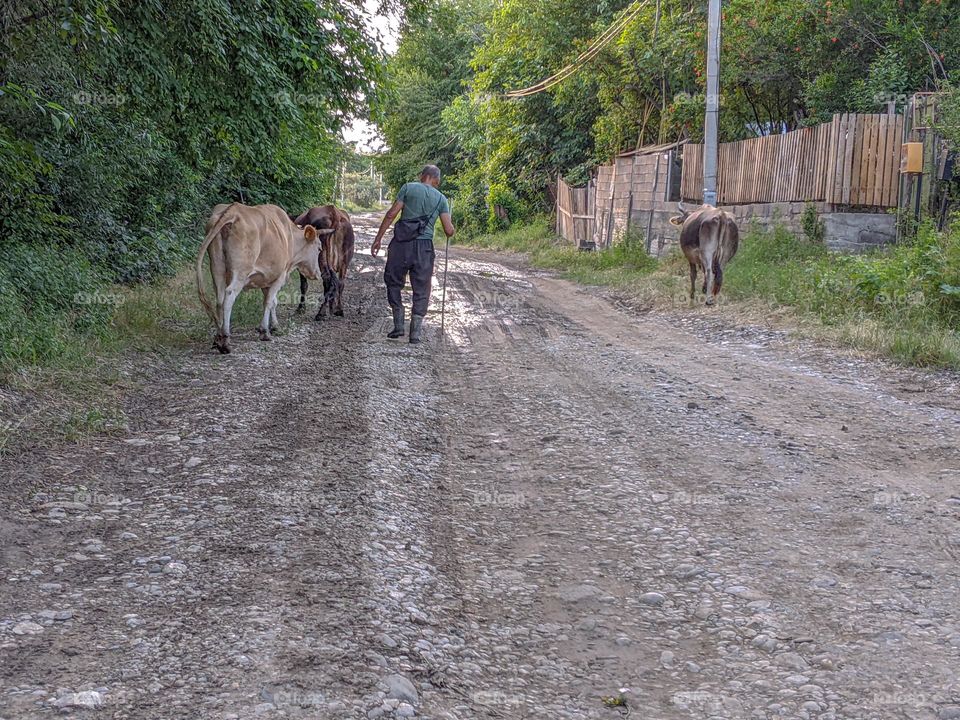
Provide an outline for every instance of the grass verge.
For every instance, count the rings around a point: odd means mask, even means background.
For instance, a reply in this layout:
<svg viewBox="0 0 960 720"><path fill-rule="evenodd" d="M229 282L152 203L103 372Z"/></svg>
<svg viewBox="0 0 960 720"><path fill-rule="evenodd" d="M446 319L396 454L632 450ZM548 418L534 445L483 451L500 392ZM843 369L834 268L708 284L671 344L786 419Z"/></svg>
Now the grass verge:
<svg viewBox="0 0 960 720"><path fill-rule="evenodd" d="M0 355L0 456L35 446L64 441L79 442L89 435L117 431L127 427L122 407L124 394L144 381L130 362L131 351L162 356L205 344L212 330L197 297L194 269L186 268L176 276L156 283L131 286L103 286L77 295L77 302L100 304L104 320L93 325L76 324L54 313L37 314L20 332L29 334L18 347L45 348L43 353ZM233 312L234 328L254 327L260 322L262 294L248 290L240 296ZM285 286L285 299L295 298L296 275Z"/></svg>
<svg viewBox="0 0 960 720"><path fill-rule="evenodd" d="M721 306L750 321L790 326L806 335L889 358L906 365L960 369L960 220L950 232L938 233L930 227L921 228L915 241L857 256L832 253L821 243L801 239L781 228L769 231L748 227L743 234L740 252L727 269ZM586 284L611 286L625 291L643 307L687 310L689 281L687 261L676 251L657 261L645 255L642 238L628 237L622 245L596 253L583 253L557 241L546 218L499 234L471 238L464 242L467 246L527 253L533 266L559 271L565 277Z"/></svg>

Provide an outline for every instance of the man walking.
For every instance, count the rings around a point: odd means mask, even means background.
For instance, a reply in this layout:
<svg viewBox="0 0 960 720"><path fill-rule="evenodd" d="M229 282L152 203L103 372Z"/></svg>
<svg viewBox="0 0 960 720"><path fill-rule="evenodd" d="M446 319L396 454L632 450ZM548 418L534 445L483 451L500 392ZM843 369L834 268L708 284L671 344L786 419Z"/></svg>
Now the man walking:
<svg viewBox="0 0 960 720"><path fill-rule="evenodd" d="M455 234L447 199L439 192L440 169L433 165L426 165L421 172L419 182L406 183L400 190L397 199L386 213L371 248L371 255L377 256L384 235L399 213L401 220L395 226L393 239L389 245L384 278L387 290L387 299L393 313L394 327L387 337L395 339L404 336L405 314L401 293L409 272L413 293L412 315L409 331L409 342L414 345L421 342L422 324L428 308L435 257L433 241L435 223L439 216L445 234L449 238Z"/></svg>

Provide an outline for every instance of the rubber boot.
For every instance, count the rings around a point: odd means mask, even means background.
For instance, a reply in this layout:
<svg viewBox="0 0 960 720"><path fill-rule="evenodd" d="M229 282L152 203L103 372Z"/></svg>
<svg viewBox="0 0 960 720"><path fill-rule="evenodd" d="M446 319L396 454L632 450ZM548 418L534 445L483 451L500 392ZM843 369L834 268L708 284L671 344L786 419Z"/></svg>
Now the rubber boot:
<svg viewBox="0 0 960 720"><path fill-rule="evenodd" d="M421 334L424 317L413 314L411 320L409 333L409 342L412 344L417 344L421 343Z"/></svg>
<svg viewBox="0 0 960 720"><path fill-rule="evenodd" d="M405 333L405 312L403 307L393 309L393 314L394 326L392 331L388 333L387 337L391 339L401 338Z"/></svg>

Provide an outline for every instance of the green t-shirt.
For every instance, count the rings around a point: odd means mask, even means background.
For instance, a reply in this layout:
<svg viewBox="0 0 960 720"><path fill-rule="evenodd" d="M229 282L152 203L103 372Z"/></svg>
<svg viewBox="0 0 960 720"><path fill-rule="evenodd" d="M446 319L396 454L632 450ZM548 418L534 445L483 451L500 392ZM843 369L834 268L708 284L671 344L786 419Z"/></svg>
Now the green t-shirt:
<svg viewBox="0 0 960 720"><path fill-rule="evenodd" d="M425 229L417 239L432 240L434 235L435 224L441 214L450 212L447 199L437 189L420 182L411 182L402 186L398 194L397 200L404 203L400 219L407 220L428 216Z"/></svg>

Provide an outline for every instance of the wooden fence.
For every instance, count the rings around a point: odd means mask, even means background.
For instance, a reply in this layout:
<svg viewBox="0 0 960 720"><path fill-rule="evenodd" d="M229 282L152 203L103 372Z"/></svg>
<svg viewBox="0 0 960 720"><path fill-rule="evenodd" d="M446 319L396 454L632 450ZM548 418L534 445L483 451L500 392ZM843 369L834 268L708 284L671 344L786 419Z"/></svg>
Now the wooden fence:
<svg viewBox="0 0 960 720"><path fill-rule="evenodd" d="M718 204L725 205L783 202L826 202L831 204L878 207L895 207L898 203L900 148L903 141L904 116L885 115L841 114L835 116L832 122L787 133L722 144L719 151L718 186ZM682 198L697 203L702 200L703 182L702 145L685 145L683 155Z"/></svg>
<svg viewBox="0 0 960 720"><path fill-rule="evenodd" d="M594 218L595 189L592 181L587 187L573 188L560 178L557 185L557 234L578 247L592 247L595 227Z"/></svg>
<svg viewBox="0 0 960 720"><path fill-rule="evenodd" d="M557 234L580 247L609 247L625 235L635 221L641 223L640 230L650 236L651 209L667 200L671 183L679 182L678 143L644 148L617 157L611 164L598 167L596 177L586 187L572 188L562 181L558 182L557 205ZM647 213L648 217L637 217L640 212Z"/></svg>

